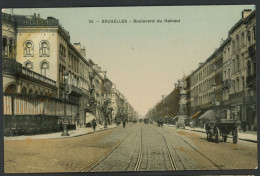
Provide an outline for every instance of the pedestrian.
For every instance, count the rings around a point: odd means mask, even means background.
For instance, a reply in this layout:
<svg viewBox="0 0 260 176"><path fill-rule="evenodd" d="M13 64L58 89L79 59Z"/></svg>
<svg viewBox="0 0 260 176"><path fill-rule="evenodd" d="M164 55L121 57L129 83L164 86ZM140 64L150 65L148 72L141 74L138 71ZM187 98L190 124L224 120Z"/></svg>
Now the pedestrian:
<svg viewBox="0 0 260 176"><path fill-rule="evenodd" d="M126 122L125 118L124 120L123 118L123 128L125 128Z"/></svg>
<svg viewBox="0 0 260 176"><path fill-rule="evenodd" d="M92 125L94 132L96 129L97 124L95 118L92 122Z"/></svg>

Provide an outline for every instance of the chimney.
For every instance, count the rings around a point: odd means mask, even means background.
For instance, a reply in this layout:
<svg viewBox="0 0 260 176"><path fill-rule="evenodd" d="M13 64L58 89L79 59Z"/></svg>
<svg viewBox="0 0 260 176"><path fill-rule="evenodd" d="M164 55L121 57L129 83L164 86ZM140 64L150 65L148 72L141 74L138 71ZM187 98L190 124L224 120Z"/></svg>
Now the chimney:
<svg viewBox="0 0 260 176"><path fill-rule="evenodd" d="M86 52L85 45L82 49L81 47L81 52L79 52L83 55L82 56L86 58Z"/></svg>
<svg viewBox="0 0 260 176"><path fill-rule="evenodd" d="M252 10L250 9L244 9L242 12L242 19L244 19L251 14Z"/></svg>
<svg viewBox="0 0 260 176"><path fill-rule="evenodd" d="M203 65L203 62L200 62L199 65L199 67Z"/></svg>
<svg viewBox="0 0 260 176"><path fill-rule="evenodd" d="M38 14L38 18L40 18L40 14Z"/></svg>

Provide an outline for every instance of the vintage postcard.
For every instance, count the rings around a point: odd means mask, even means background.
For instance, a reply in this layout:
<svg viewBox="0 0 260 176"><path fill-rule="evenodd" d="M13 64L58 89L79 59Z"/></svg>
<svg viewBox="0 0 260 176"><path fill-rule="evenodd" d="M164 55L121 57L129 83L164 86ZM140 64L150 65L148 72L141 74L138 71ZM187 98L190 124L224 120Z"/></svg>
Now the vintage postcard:
<svg viewBox="0 0 260 176"><path fill-rule="evenodd" d="M115 7L49 8L11 8L2 9L2 52L4 147L4 173L11 173L106 172L159 171L214 170L256 169L258 165L257 146L256 46L256 6L249 5L153 6Z"/></svg>

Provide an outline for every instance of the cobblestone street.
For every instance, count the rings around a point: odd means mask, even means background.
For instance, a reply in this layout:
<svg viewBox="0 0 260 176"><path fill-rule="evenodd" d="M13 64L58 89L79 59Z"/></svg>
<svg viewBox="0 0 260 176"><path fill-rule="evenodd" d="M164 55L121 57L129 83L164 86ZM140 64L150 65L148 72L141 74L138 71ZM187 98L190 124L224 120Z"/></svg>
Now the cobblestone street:
<svg viewBox="0 0 260 176"><path fill-rule="evenodd" d="M210 170L225 169L254 169L257 164L257 150L256 143L241 141L234 145L231 140L217 143L213 142L207 142L205 134L200 133L187 130L177 129L168 126L158 127L154 124L147 124L139 123L137 124L128 124L124 129L121 125L117 128L72 138L62 139L36 140L25 140L21 141L15 140L6 140L4 146L5 172L9 173L22 172L20 173L37 172L84 172L115 171L129 171L176 170L201 170L206 169ZM172 167L171 158L177 168ZM168 154L167 147L170 149Z"/></svg>

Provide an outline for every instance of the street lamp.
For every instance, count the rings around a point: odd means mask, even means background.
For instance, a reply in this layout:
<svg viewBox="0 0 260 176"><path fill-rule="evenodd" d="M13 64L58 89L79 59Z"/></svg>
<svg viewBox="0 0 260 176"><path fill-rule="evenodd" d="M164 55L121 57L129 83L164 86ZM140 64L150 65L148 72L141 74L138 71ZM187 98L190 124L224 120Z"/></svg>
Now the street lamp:
<svg viewBox="0 0 260 176"><path fill-rule="evenodd" d="M64 111L63 126L63 131L61 135L62 136L69 136L68 129L67 123L68 125L66 114L66 105L67 101L68 87L68 74L69 76L68 72L64 71L63 74L64 75L65 87L63 92L64 104Z"/></svg>

